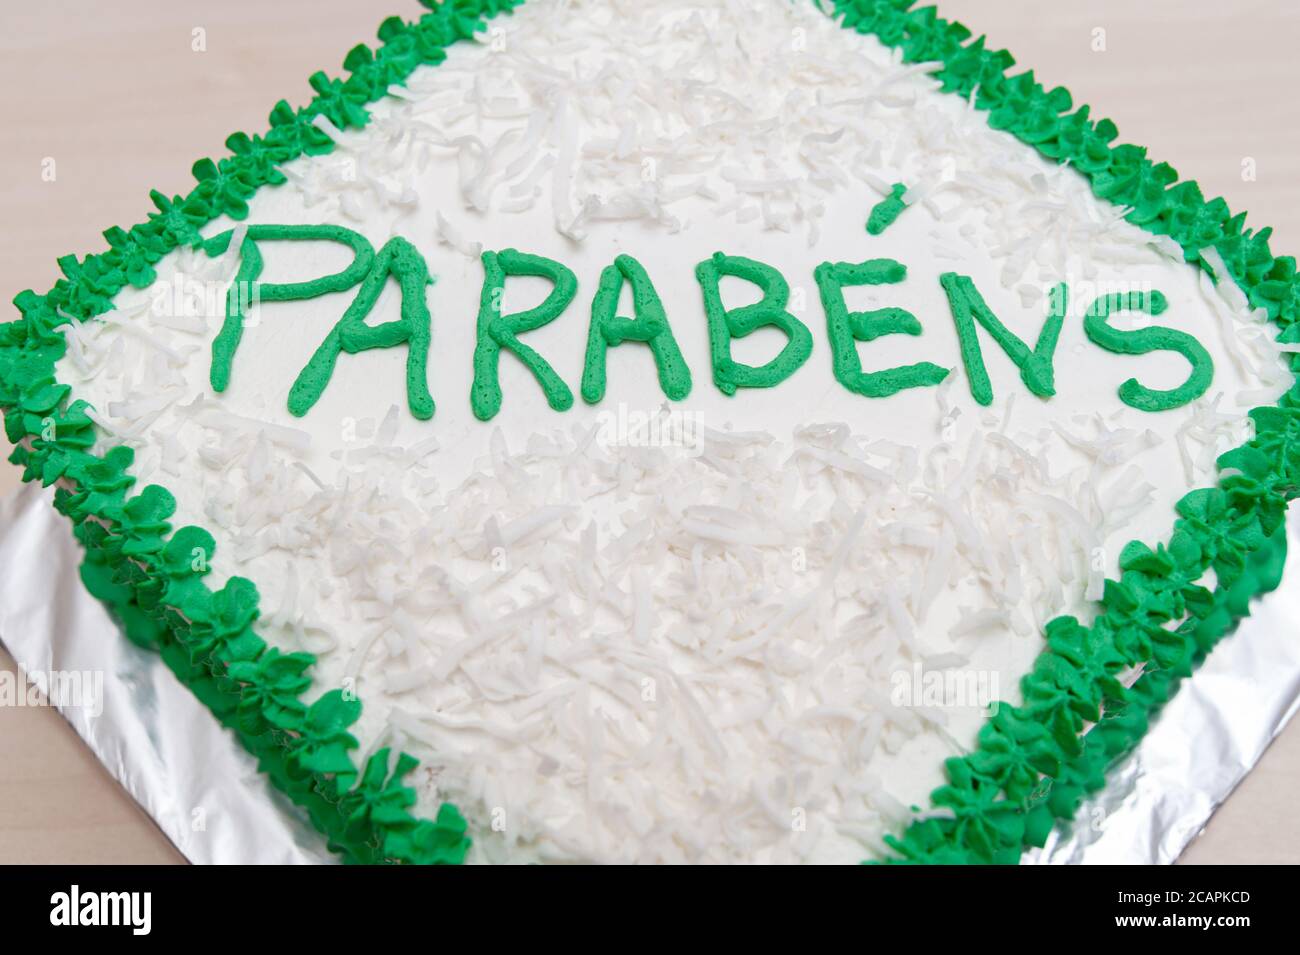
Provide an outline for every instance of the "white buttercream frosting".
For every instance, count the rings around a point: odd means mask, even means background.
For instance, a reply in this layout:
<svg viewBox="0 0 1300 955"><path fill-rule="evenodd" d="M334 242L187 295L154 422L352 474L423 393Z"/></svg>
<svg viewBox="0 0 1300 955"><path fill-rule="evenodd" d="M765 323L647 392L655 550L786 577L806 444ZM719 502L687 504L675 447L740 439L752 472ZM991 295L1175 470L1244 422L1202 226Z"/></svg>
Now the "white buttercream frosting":
<svg viewBox="0 0 1300 955"><path fill-rule="evenodd" d="M275 646L318 654L317 688L355 687L365 706L356 731L366 752L390 744L415 754L422 810L450 799L468 816L480 859L640 861L856 861L873 853L941 780L941 759L972 747L987 697L1018 700L1017 682L1041 648L1043 623L1062 612L1086 616L1126 541L1167 536L1179 496L1213 480L1214 458L1246 435L1245 409L1276 398L1288 377L1260 314L1182 261L1181 250L1128 224L1072 170L1051 165L873 40L842 29L809 4L533 0L375 106L363 131L329 129L336 151L287 163L288 184L254 196L247 224L342 223L378 245L400 234L429 261L434 419L417 422L405 408L404 347L342 356L321 401L302 419L287 413L288 387L356 293L261 305L235 357L228 391L208 386L210 349L240 246L216 260L187 250L167 257L153 289L122 292L105 318L73 329L58 375L89 401L110 442L136 447L136 477L168 486L179 502L176 524L203 524L217 540L212 583L246 575L262 592L261 634ZM579 297L556 322L526 336L577 394L595 280L619 253L635 255L653 279L695 382L686 401L665 403L648 349L632 342L611 350L605 401L554 413L523 366L502 356L503 410L490 424L473 418L468 400L484 251L509 247L551 256L577 272ZM696 264L718 250L776 265L792 286L791 310L813 330L812 358L784 384L727 398L713 387ZM850 308L904 306L921 320L923 335L885 337L859 348L867 370L926 360L954 369L942 385L869 400L836 383L812 269L820 262L893 257L909 267L903 284L847 291ZM1211 392L1193 405L1152 415L1122 405L1115 388L1129 377L1170 388L1187 374L1177 355L1111 355L1084 338L1082 311L1099 292L1159 288L1170 304L1158 322L1195 334L1216 360ZM967 273L1000 319L1031 344L1046 316L1045 290L1064 280L1072 301L1056 355L1056 396L1029 395L1010 360L980 331L996 400L986 409L972 401L940 272ZM267 243L265 281L296 281L339 270L347 251L324 243ZM907 184L907 210L879 237L863 231L868 213L896 181ZM781 342L766 331L736 343L736 358L760 364ZM546 292L540 280L511 280L502 307L527 308ZM400 296L392 282L369 321L396 317ZM755 299L743 282L723 282L729 304ZM947 675L948 697L927 697L932 675Z"/></svg>

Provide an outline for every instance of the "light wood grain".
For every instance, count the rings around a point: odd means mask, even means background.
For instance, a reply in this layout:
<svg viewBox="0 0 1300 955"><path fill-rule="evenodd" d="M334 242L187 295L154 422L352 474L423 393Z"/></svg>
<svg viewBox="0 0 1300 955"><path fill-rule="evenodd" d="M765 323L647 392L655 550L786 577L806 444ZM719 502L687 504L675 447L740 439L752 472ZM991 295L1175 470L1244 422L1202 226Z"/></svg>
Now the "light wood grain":
<svg viewBox="0 0 1300 955"><path fill-rule="evenodd" d="M105 226L138 222L146 211L149 188L175 194L190 188L189 165L199 157L219 154L230 130L261 130L275 98L306 101L306 77L321 67L335 73L349 47L373 35L382 13L416 14L412 0L393 0L381 8L338 0L227 1L221 4L151 0L112 4L46 0L39 4L8 3L0 7L0 90L4 91L3 147L0 151L0 290L8 299L23 288L45 289L58 277L57 256L99 249ZM1047 84L1062 84L1118 123L1123 140L1147 144L1154 158L1171 160L1180 173L1276 229L1275 249L1300 251L1300 125L1292 89L1300 85L1300 65L1291 49L1300 33L1300 5L1286 0L1110 0L1082 3L1053 0L940 0L944 15L978 25L996 45L1014 50ZM179 862L176 852L52 709L5 708L0 710L0 862ZM1300 788L1300 726L1291 726L1184 856L1186 862L1300 862L1300 826L1289 796ZM17 483L14 468L0 463L0 493ZM42 161L55 160L56 179L42 181ZM1242 162L1253 158L1258 178L1242 179ZM202 30L206 51L193 50L194 30ZM1093 51L1098 29L1105 31L1105 52ZM0 668L13 669L12 659L0 651Z"/></svg>

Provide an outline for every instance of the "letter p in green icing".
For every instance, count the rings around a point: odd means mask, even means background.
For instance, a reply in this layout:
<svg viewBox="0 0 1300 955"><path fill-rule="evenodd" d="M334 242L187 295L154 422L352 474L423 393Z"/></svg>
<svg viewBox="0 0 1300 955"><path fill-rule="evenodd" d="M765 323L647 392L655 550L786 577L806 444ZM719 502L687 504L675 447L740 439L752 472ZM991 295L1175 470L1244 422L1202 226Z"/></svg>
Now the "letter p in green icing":
<svg viewBox="0 0 1300 955"><path fill-rule="evenodd" d="M709 333L714 383L724 394L734 395L739 388L762 388L773 387L786 379L805 363L812 351L812 336L807 326L787 311L789 288L785 279L775 268L745 257L729 256L719 252L696 266L696 276L702 290ZM785 334L788 340L778 355L762 366L753 366L734 361L731 352L731 340L744 337L760 327L775 327ZM721 302L720 283L722 276L737 277L758 286L763 294L759 302L729 310Z"/></svg>
<svg viewBox="0 0 1300 955"><path fill-rule="evenodd" d="M370 243L359 233L334 225L256 225L249 227L240 247L240 267L228 296L224 323L212 346L211 385L217 393L228 388L235 353L241 341L245 319L246 290L255 285L260 302L301 300L350 289L360 283L358 294L295 380L288 396L288 410L300 418L312 408L328 384L340 355L405 344L408 350L406 375L408 404L414 418L429 419L435 411L427 382L427 362L430 340L430 318L425 291L431 281L425 261L412 244L400 238L391 239L376 255ZM332 241L348 246L353 252L352 262L342 271L316 279L291 283L261 283L263 260L259 246L262 241ZM398 280L402 293L399 319L371 326L365 320L375 304L390 274ZM203 243L208 255L224 254L232 240L233 229Z"/></svg>
<svg viewBox="0 0 1300 955"><path fill-rule="evenodd" d="M229 384L235 354L241 341L246 319L245 306L250 299L264 302L301 300L350 289L363 279L371 268L375 255L373 247L363 236L349 229L333 225L300 226L278 225L253 225L248 228L239 249L240 263L233 285L228 294L223 325L213 342L210 382L215 392L224 392ZM264 283L260 281L263 268L263 258L258 244L265 241L331 241L345 245L353 251L352 262L340 272L308 281L289 283ZM209 256L221 255L228 250L235 230L228 230L206 241L203 248Z"/></svg>

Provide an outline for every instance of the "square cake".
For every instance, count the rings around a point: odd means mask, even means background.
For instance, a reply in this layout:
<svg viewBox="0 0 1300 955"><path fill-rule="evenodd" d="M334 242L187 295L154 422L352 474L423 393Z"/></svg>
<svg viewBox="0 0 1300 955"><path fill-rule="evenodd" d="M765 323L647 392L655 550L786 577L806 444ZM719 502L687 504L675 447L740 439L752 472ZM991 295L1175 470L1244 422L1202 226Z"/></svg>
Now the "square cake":
<svg viewBox="0 0 1300 955"><path fill-rule="evenodd" d="M197 162L189 195L159 195L141 224L107 230L105 251L60 259L64 280L16 299L18 319L0 327L0 407L24 477L50 485L86 551L82 578L135 642L156 650L348 862L1013 862L1076 811L1191 670L1280 577L1297 405L1295 260L1272 255L1268 234L1119 137L1116 127L934 11L902 0L445 0L411 23L392 17L298 108L279 100L264 131L230 135L227 155Z"/></svg>

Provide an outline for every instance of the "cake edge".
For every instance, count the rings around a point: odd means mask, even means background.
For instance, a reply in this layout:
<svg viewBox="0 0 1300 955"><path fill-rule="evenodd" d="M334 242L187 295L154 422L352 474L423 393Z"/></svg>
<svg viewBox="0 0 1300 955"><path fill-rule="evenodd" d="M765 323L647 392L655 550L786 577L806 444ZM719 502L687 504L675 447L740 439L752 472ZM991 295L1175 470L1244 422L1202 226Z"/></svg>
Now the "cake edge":
<svg viewBox="0 0 1300 955"><path fill-rule="evenodd" d="M25 290L14 299L22 318L0 326L0 405L23 479L56 486L55 508L70 518L87 553L81 574L89 591L112 608L131 640L158 649L170 668L259 761L259 768L302 809L346 862L462 862L469 845L465 820L449 803L430 821L411 816L416 794L401 781L418 763L381 748L359 769L351 753L359 744L346 730L360 714L361 702L337 689L306 706L313 654L282 654L256 636L257 590L252 582L236 577L215 593L202 583L214 551L211 535L199 527L170 528L175 501L163 487L151 484L129 499L131 450L121 447L92 456L97 427L52 373L66 346L59 327L105 313L118 290L153 282L153 264L175 249L198 242L198 229L223 214L240 221L255 190L282 182L278 164L334 148L313 120L321 115L339 129L365 126L366 108L418 67L442 62L446 47L483 29L488 19L519 6L524 0L420 0L431 12L410 23L391 16L379 27L379 47L355 46L344 60L345 79L312 74L313 99L299 110L277 102L265 137L235 133L225 141L231 155L193 164L196 186L184 197L150 193L157 211L139 226L106 230L107 252L58 259L65 276L44 296ZM1025 848L1042 844L1058 820L1071 820L1084 796L1103 787L1105 769L1140 742L1152 716L1211 649L1249 610L1249 599L1277 587L1285 555L1284 506L1300 492L1291 473L1291 436L1300 437L1300 394L1294 386L1275 406L1251 410L1256 437L1219 458L1220 482L1183 496L1168 546L1130 543L1120 556L1121 580L1110 580L1091 628L1065 616L1047 625L1047 647L1022 681L1025 706L1002 705L981 731L975 752L945 762L949 783L932 793L933 810L887 841L902 862L1016 862ZM988 115L989 124L1086 176L1096 196L1124 209L1129 222L1180 243L1186 260L1212 276L1221 263L1248 299L1282 329L1279 341L1295 343L1300 294L1294 258L1271 255L1268 228L1253 232L1218 199L1205 201L1195 181L1179 181L1171 166L1149 160L1143 147L1111 144L1119 132L1109 120L1092 121L1062 86L1047 91L1029 72L1010 76L1015 60L928 7L912 11L914 0L834 0L827 11L846 28L873 35L909 63L936 62L935 79ZM1142 675L1127 688L1115 676L1137 666ZM1212 593L1196 583L1212 568L1217 582Z"/></svg>

